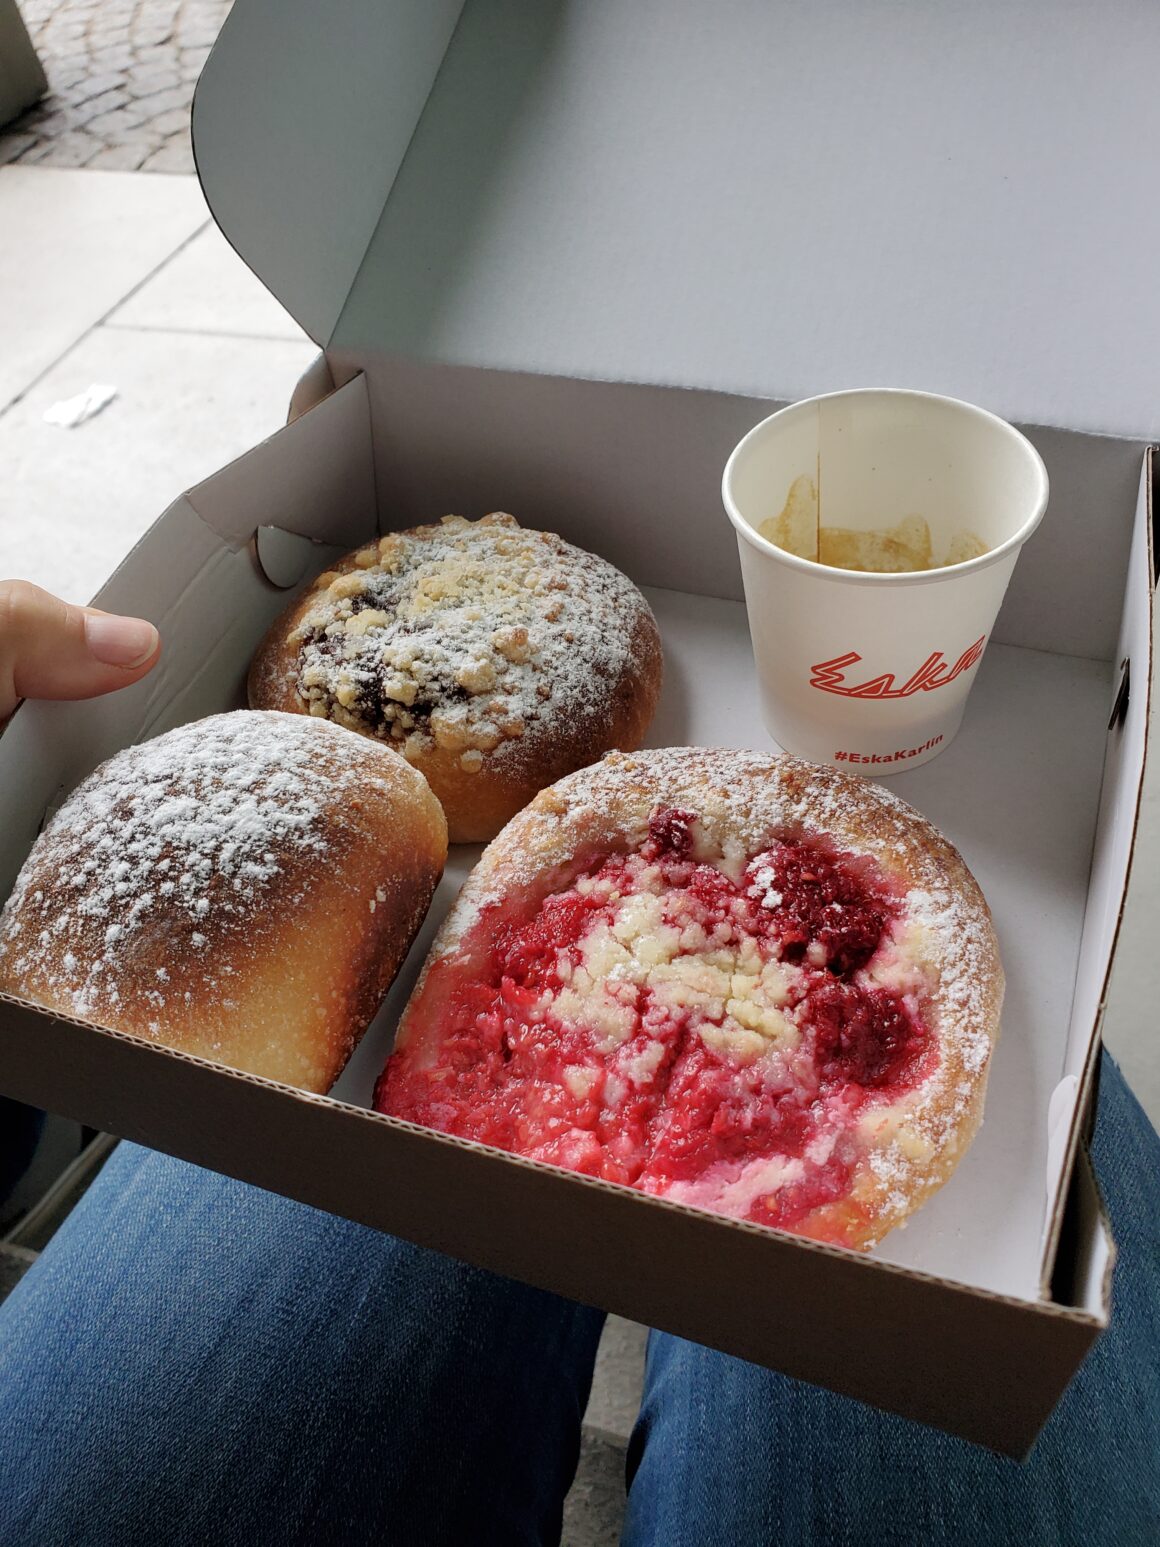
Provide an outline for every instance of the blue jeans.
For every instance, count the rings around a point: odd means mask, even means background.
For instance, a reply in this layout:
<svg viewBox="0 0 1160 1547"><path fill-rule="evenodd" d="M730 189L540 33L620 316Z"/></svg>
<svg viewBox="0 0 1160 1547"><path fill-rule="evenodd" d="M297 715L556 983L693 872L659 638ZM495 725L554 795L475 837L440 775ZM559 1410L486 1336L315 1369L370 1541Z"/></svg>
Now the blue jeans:
<svg viewBox="0 0 1160 1547"><path fill-rule="evenodd" d="M5 1547L302 1547L311 1544L501 1547L557 1541L602 1319L601 1314L176 1161L125 1144L0 1313L0 1543ZM642 1411L629 1447L626 1543L669 1547L761 1547L775 1543L1142 1547L1160 1540L1160 1144L1114 1065L1105 1058L1095 1154L1120 1247L1112 1327L1089 1356L1025 1465L666 1335L651 1334Z"/></svg>

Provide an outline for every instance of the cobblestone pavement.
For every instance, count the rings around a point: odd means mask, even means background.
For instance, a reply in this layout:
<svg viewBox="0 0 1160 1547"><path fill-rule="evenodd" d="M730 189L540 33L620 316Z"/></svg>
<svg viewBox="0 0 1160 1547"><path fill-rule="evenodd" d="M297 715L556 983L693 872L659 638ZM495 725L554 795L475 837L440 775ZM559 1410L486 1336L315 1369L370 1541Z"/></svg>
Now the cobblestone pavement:
<svg viewBox="0 0 1160 1547"><path fill-rule="evenodd" d="M180 173L194 170L189 134L190 105L197 77L233 0L17 0L49 80L49 93L40 103L0 131L0 163Z"/></svg>

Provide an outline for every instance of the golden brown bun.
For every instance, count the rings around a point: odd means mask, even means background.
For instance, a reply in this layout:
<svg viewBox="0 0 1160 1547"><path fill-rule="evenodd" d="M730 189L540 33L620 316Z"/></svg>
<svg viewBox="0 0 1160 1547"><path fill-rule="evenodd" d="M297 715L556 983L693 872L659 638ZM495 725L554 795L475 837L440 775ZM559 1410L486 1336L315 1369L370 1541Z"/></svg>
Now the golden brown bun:
<svg viewBox="0 0 1160 1547"><path fill-rule="evenodd" d="M38 838L0 919L0 990L67 1014L312 1091L325 1092L335 1081L387 991L429 906L447 855L444 815L421 776L382 748L318 719L240 711L194 722L114 755L79 786Z"/></svg>
<svg viewBox="0 0 1160 1547"><path fill-rule="evenodd" d="M785 756L724 749L678 748L610 756L545 790L488 846L441 927L406 1010L375 1104L396 1116L429 1069L436 1081L444 1064L443 1038L455 1032L453 1007L464 984L488 981L496 934L536 915L545 897L565 891L608 855L640 853L658 808L695 814L693 859L716 866L737 883L751 860L777 839L822 838L844 853L872 858L903 902L887 957L874 957L870 983L915 996L934 1044L919 1081L909 1089L876 1091L861 1110L858 1142L863 1148L845 1196L815 1209L791 1227L798 1233L857 1248L872 1246L947 1181L981 1123L990 1055L998 1035L1005 979L989 911L980 889L956 850L924 817L875 782ZM716 1048L740 1047L739 1063L766 1057L750 1028L762 1023L745 1015L753 1000L731 1009L710 1028ZM599 971L652 992L655 968L633 978L629 917L619 921ZM727 1190L637 1185L728 1214L736 1176ZM545 1085L528 1094L531 1106L543 1108ZM726 993L745 993L736 976ZM712 954L704 960L708 971L722 964Z"/></svg>
<svg viewBox="0 0 1160 1547"><path fill-rule="evenodd" d="M388 536L355 552L320 577L271 627L252 662L248 685L251 706L324 716L391 746L424 774L445 809L452 843L487 840L540 789L610 749L639 747L654 713L661 686L662 656L657 625L640 591L612 565L549 534L522 529L511 516L495 513L473 523L458 517Z"/></svg>

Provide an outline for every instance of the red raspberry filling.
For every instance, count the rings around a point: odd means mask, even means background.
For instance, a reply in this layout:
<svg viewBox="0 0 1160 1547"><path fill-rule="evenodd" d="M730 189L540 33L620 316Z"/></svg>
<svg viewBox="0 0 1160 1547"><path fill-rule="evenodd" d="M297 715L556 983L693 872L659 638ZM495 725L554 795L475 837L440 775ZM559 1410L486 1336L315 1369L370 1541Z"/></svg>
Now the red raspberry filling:
<svg viewBox="0 0 1160 1547"><path fill-rule="evenodd" d="M747 873L762 891L780 941L783 960L801 961L809 952L816 965L825 965L838 974L849 974L864 966L879 948L887 922L896 914L871 861L849 854L833 855L816 843L784 843L750 863Z"/></svg>
<svg viewBox="0 0 1160 1547"><path fill-rule="evenodd" d="M546 898L529 916L494 907L465 935L461 957L437 964L410 1010L405 1044L391 1056L375 1096L379 1110L523 1155L785 1228L806 1228L810 1213L847 1195L861 1152L856 1120L869 1102L895 1100L928 1072L936 1053L913 997L875 983L864 970L893 940L903 900L870 859L841 851L823 837L787 834L749 861L738 884L718 866L696 860L696 814L667 807L656 812L641 851L594 861L567 889Z"/></svg>
<svg viewBox="0 0 1160 1547"><path fill-rule="evenodd" d="M825 1082L848 1081L869 1089L898 1083L920 1055L925 1041L925 1031L896 996L883 988L868 988L852 983L832 981L822 983L809 994L809 1017L815 1031L815 1062L820 1078Z"/></svg>

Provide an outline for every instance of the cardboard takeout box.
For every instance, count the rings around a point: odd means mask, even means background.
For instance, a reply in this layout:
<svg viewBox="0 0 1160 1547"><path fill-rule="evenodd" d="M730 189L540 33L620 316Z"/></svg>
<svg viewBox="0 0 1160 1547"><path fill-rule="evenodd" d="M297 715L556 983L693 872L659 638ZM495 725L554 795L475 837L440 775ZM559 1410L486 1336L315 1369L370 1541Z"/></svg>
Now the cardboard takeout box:
<svg viewBox="0 0 1160 1547"><path fill-rule="evenodd" d="M159 670L132 690L94 703L24 705L0 741L0 895L5 895L47 815L104 756L181 722L240 704L251 650L297 586L375 532L499 507L606 555L649 591L665 640L667 685L651 742L764 746L733 535L718 504L721 466L740 435L786 397L857 384L911 385L968 397L1021 423L1046 460L1053 494L1045 524L1023 553L957 741L937 761L890 781L958 845L992 903L1009 985L982 1133L948 1187L868 1258L805 1242L415 1128L366 1110L399 1013L432 935L475 853L457 850L412 957L332 1098L313 1097L9 1000L0 1007L0 1090L271 1189L1018 1454L1026 1449L1107 1318L1112 1247L1083 1144L1104 994L1126 885L1145 751L1151 660L1150 394L1136 335L1158 308L1146 233L1098 245L1073 230L1072 209L1110 231L1109 189L1158 111L1137 34L1156 18L1048 12L1056 68L1037 69L1041 29L994 0L965 13L652 0L601 6L574 0L237 0L197 90L194 142L207 199L229 240L325 350L285 430L175 501L99 594L99 606L149 615L166 640ZM1102 81L1126 109L1074 146L1074 78L1098 101ZM1114 60L1093 44L1117 36Z"/></svg>

